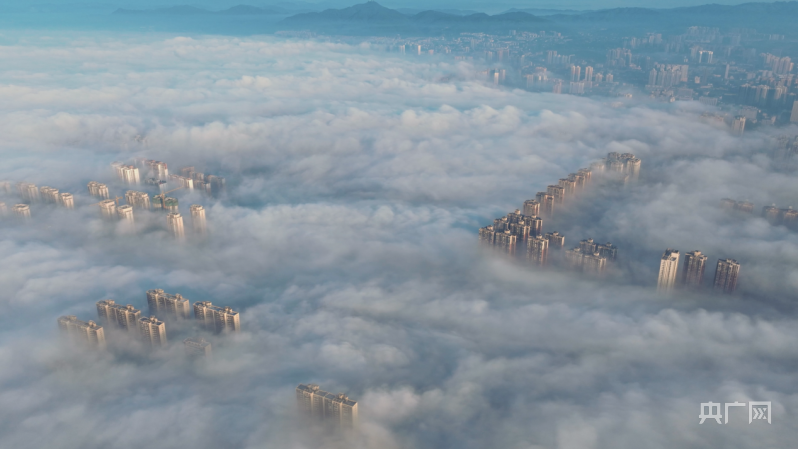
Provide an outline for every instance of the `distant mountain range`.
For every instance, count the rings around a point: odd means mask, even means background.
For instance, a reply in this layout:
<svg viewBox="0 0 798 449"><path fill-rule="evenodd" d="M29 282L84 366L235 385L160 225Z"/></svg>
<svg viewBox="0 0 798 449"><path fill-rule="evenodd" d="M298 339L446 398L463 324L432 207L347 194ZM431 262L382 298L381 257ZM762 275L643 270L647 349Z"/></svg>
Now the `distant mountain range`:
<svg viewBox="0 0 798 449"><path fill-rule="evenodd" d="M335 34L417 34L444 32L505 32L511 29L537 31L541 29L564 30L575 27L585 30L591 28L617 33L636 32L642 30L665 32L695 25L702 26L739 27L767 29L774 33L795 34L798 15L798 1L728 5L709 4L700 6L665 9L641 8L620 8L583 11L527 8L509 10L496 15L460 10L437 10L391 9L372 1L347 7L313 12L299 12L308 4L296 5L289 3L262 7L239 5L217 12L186 5L146 10L117 9L113 14L144 17L153 16L219 17L282 15L288 16L277 24L277 29L302 29Z"/></svg>
<svg viewBox="0 0 798 449"><path fill-rule="evenodd" d="M144 10L135 10L119 8L112 13L115 14L140 15L170 15L185 16L208 15L271 15L290 14L291 12L279 7L258 7L247 5L240 5L219 11L211 11L187 5L181 5L172 7Z"/></svg>
<svg viewBox="0 0 798 449"><path fill-rule="evenodd" d="M459 25L498 23L535 23L544 22L546 20L525 12L509 12L492 16L484 13L478 13L462 15L433 10L424 11L410 15L404 14L396 10L385 7L373 1L341 9L329 9L319 12L313 12L294 15L283 20L285 24L328 24L339 23L354 24L359 23L374 24L378 23L394 25L433 24L454 26Z"/></svg>

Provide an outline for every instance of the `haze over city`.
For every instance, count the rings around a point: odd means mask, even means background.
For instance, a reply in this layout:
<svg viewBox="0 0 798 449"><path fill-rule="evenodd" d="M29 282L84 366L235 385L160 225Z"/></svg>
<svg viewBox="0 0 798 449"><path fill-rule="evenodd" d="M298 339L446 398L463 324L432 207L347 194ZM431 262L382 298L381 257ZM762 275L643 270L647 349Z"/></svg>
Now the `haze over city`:
<svg viewBox="0 0 798 449"><path fill-rule="evenodd" d="M794 26L798 2L705 4L696 0L665 5L642 1L502 2L256 2L103 2L3 2L0 19L0 301L10 312L0 319L0 446L27 448L458 448L579 449L791 447L795 439L798 257L798 34Z"/></svg>

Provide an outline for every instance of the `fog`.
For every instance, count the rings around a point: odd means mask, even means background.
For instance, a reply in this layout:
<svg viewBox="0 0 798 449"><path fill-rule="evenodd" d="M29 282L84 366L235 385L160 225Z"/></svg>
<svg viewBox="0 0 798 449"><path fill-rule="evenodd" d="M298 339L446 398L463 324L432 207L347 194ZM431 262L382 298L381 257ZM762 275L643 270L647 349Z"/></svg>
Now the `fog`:
<svg viewBox="0 0 798 449"><path fill-rule="evenodd" d="M0 300L9 312L0 318L0 440L2 447L316 448L320 447L399 448L706 448L788 447L797 438L795 369L798 365L795 289L798 285L798 236L757 216L731 215L717 207L722 197L753 201L757 212L765 205L793 206L798 183L789 165L776 154L774 137L798 131L763 127L740 138L700 117L713 109L697 103L657 103L638 96L621 99L531 93L485 84L478 64L431 58L401 58L361 46L255 37L245 39L144 34L51 33L18 36L1 48L0 95L0 180L32 182L75 194L75 211L34 203L28 224L7 217L0 226ZM619 258L605 278L590 278L556 267L542 269L477 247L477 231L563 177L611 152L632 152L643 161L639 182L622 188L599 184L542 224L545 232L560 231L568 249L587 237L619 246ZM108 183L112 197L130 189L118 181L109 163L139 157L166 161L173 173L186 166L227 177L226 191L218 196L176 191L184 217L190 204L205 205L210 235L177 242L169 237L162 213L137 211L135 229L103 221L85 185L92 180ZM105 352L70 346L57 334L56 317L69 314L96 320L96 301L111 298L147 311L145 292L153 287L241 311L240 335L205 335L190 323L167 323L168 347L152 352L127 335L109 330ZM733 296L679 290L668 296L655 292L659 259L666 247L708 254L707 285L719 257L741 262L739 289ZM362 426L353 434L323 433L297 417L294 390L298 383L315 383L358 400ZM773 424L747 423L741 409L723 426L697 423L700 402L773 401ZM186 359L180 340L200 334L213 343L213 359L203 362ZM0 198L10 206L21 200L14 194Z"/></svg>

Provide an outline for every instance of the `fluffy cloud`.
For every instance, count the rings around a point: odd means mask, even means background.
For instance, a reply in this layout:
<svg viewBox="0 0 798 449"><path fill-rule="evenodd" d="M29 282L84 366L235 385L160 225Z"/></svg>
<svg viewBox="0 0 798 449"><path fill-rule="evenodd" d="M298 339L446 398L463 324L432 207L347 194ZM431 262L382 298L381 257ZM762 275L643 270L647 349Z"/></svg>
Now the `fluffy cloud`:
<svg viewBox="0 0 798 449"><path fill-rule="evenodd" d="M703 106L625 100L619 108L608 101L494 88L482 82L469 62L391 57L360 46L266 39L125 37L83 34L0 46L5 68L0 74L0 179L28 181L75 193L78 208L71 212L34 204L30 226L4 221L0 245L0 301L8 310L0 328L0 441L8 447L305 447L626 448L787 446L794 441L796 322L792 300L798 280L796 234L758 218L729 216L716 208L722 197L789 206L798 181L773 158L768 130L738 138L699 119ZM554 269L538 270L478 250L475 230L608 151L633 152L644 161L640 183L630 188L597 187L543 226L564 233L569 246L586 237L611 241L621 248L619 261L605 280L588 279ZM54 318L65 313L94 319L94 302L108 297L146 309L144 291L153 287L241 310L243 333L213 338L214 360L200 365L183 358L180 340L197 332L190 323L169 324L170 348L152 353L123 335L111 333L106 353L85 352L59 343ZM162 214L137 212L136 233L101 221L84 188L89 180L107 181L114 195L127 189L112 177L108 163L140 156L167 161L173 171L187 164L228 178L228 191L217 199L178 191L182 211L192 202L206 205L211 236L180 245L167 238ZM681 293L666 298L654 292L658 259L665 247L702 250L712 258L733 257L743 262L739 293L731 297ZM308 381L359 399L363 424L358 436L328 435L306 426L295 417L293 387ZM742 414L723 427L696 424L699 402L773 400L773 425L747 425Z"/></svg>

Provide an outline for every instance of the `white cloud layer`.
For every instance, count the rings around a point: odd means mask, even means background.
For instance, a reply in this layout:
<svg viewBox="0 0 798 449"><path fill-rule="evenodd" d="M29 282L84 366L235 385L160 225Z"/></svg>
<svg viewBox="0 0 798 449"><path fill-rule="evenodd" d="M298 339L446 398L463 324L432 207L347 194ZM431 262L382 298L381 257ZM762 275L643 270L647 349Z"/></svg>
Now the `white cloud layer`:
<svg viewBox="0 0 798 449"><path fill-rule="evenodd" d="M789 447L796 438L796 406L798 248L796 234L758 218L728 216L716 207L723 196L789 207L798 181L773 154L768 130L738 138L699 119L703 106L628 101L614 108L610 99L534 94L484 85L469 62L391 57L360 47L314 42L84 33L21 39L0 49L0 179L25 180L76 194L74 212L34 204L30 226L4 220L0 242L0 303L9 311L0 321L0 446L64 448L290 447L588 449ZM565 234L567 247L589 237L619 245L620 259L606 280L587 280L570 273L536 269L479 252L475 231L551 184L611 151L632 152L643 160L641 180L633 189L596 189L543 226ZM95 302L106 297L147 310L144 292L153 287L241 310L243 333L225 338L213 337L214 359L199 365L184 359L180 339L194 334L189 325L169 327L170 348L152 354L121 334L109 334L109 351L94 354L59 343L54 319L65 313L95 319ZM140 156L166 161L173 172L186 164L228 177L228 191L218 199L178 191L182 212L193 202L206 205L211 236L179 245L168 239L161 214L137 212L136 233L103 223L85 191L88 180L107 182L114 195L127 190L114 179L108 163ZM742 263L739 293L730 297L682 293L659 297L654 288L659 256L668 247L708 253L711 279L716 258L734 257ZM309 381L360 400L362 424L358 437L321 434L295 417L294 386ZM742 412L727 425L697 424L700 402L773 401L773 425L748 425Z"/></svg>

